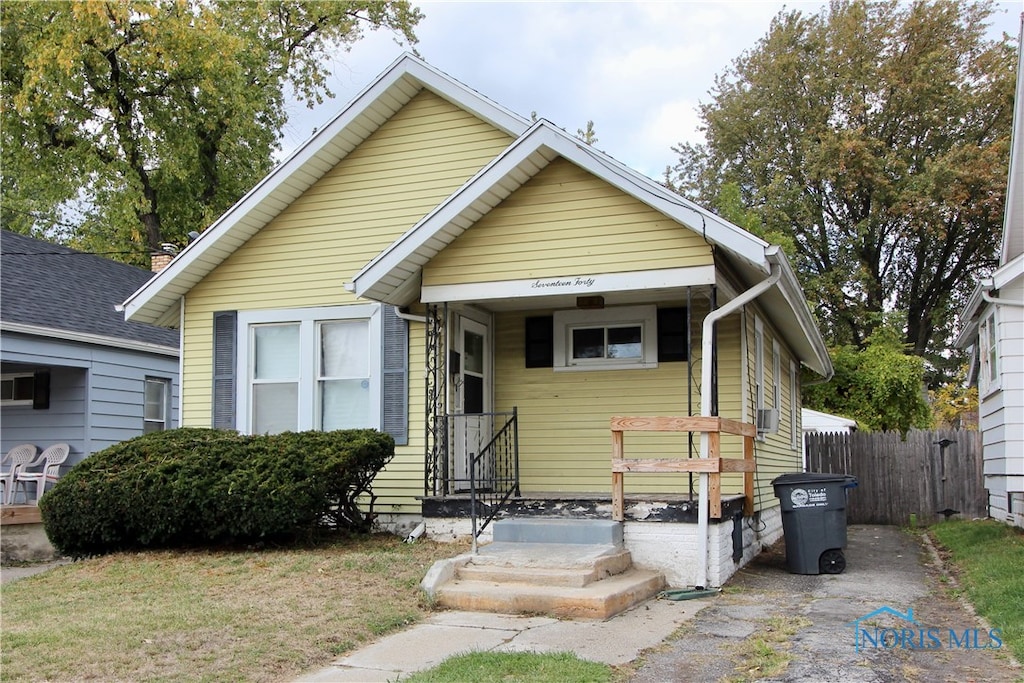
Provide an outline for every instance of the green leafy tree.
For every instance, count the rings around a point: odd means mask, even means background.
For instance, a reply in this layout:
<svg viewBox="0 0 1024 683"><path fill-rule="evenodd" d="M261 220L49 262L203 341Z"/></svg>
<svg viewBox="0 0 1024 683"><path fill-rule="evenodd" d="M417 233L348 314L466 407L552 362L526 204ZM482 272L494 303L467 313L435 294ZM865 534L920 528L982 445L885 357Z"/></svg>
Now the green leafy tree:
<svg viewBox="0 0 1024 683"><path fill-rule="evenodd" d="M790 237L782 241L807 291L815 293L815 309L829 345L863 348L884 312L905 311L904 339L913 353L927 358L933 369L954 368L960 363L943 355L953 331L955 315L980 273L992 265L998 246L1007 174L1016 46L1007 35L1001 43L984 38L993 4L944 1L834 2L815 16L784 10L775 17L767 34L716 79L711 101L700 108L706 143L675 147L680 158L669 184L709 206L747 206L746 225L760 225L757 234Z"/></svg>
<svg viewBox="0 0 1024 683"><path fill-rule="evenodd" d="M977 385L972 386L967 383L968 365L962 365L952 380L941 385L936 389L928 393L933 417L934 427L942 429L965 429L974 431L978 430L978 413L979 405Z"/></svg>
<svg viewBox="0 0 1024 683"><path fill-rule="evenodd" d="M3 170L1 219L6 228L39 234L95 251L123 249L141 254L166 242L184 243L188 232L201 229L229 207L269 171L285 118L286 87L311 106L327 94L326 79L334 55L359 39L367 28L387 28L409 42L415 42L414 28L423 16L405 0L343 1L114 0L87 2L4 2L0 8L0 160Z"/></svg>
<svg viewBox="0 0 1024 683"><path fill-rule="evenodd" d="M912 428L926 428L931 426L932 418L929 405L925 397L925 366L922 358L908 353L902 338L902 326L891 319L876 327L873 334L868 338L864 350L848 345L829 349L836 375L829 383L806 386L804 390L804 405L813 409L845 416L856 420L861 428L876 431L907 431Z"/></svg>

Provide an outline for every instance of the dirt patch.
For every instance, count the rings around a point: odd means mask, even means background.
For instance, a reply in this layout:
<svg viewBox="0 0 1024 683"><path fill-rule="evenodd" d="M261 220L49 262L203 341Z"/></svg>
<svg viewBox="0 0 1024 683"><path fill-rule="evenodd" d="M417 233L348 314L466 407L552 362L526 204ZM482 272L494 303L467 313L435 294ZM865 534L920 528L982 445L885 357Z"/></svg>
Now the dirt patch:
<svg viewBox="0 0 1024 683"><path fill-rule="evenodd" d="M948 592L949 580L918 537L891 527L850 527L846 571L839 575L794 575L787 572L783 545L775 545L734 576L721 596L712 600L680 637L658 652L649 653L628 678L632 683L659 683L667 680L825 682L954 681L1017 681L1024 673L1005 650L989 648L988 626Z"/></svg>

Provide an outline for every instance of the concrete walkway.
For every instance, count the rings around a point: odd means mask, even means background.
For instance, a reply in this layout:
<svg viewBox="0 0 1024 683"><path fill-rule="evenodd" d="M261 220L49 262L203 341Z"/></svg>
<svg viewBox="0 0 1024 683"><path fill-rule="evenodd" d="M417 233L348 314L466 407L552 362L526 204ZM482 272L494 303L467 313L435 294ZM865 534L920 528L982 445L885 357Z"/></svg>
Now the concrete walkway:
<svg viewBox="0 0 1024 683"><path fill-rule="evenodd" d="M503 615L457 611L442 612L409 629L387 637L338 660L328 667L300 678L301 683L376 683L393 682L415 671L430 668L455 655L473 651L531 652L573 652L583 659L621 666L635 660L645 650L661 643L709 603L706 598L684 601L652 600L607 620L562 620L546 617Z"/></svg>
<svg viewBox="0 0 1024 683"><path fill-rule="evenodd" d="M854 622L882 608L913 614L913 629L935 629L938 634L977 628L984 635L989 627L946 590L951 579L943 574L938 557L916 537L894 527L850 526L846 571L839 575L793 575L786 570L783 552L778 546L760 556L731 580L722 595L685 601L651 600L606 621L562 621L547 617L498 615L469 612L439 612L421 624L373 643L299 679L302 683L395 682L412 672L433 667L451 656L471 651L574 652L581 658L627 668L630 683L662 683L666 681L714 681L738 677L743 680L799 683L921 681L1019 681L1024 672L1004 648L952 648L945 642L936 649L906 647L856 648ZM766 671L750 654L765 640L780 653L781 670ZM907 625L887 614L870 619L873 626L901 628Z"/></svg>

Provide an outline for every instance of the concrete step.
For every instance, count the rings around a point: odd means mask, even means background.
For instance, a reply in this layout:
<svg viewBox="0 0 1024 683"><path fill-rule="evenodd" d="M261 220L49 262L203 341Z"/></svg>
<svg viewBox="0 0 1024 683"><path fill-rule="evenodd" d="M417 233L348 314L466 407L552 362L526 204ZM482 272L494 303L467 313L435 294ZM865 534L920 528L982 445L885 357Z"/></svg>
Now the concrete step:
<svg viewBox="0 0 1024 683"><path fill-rule="evenodd" d="M442 586L437 593L438 604L454 609L503 613L537 613L569 618L607 619L655 595L666 586L663 574L652 571L632 568L624 572L580 587L556 585L540 585L533 583L484 581L457 579Z"/></svg>
<svg viewBox="0 0 1024 683"><path fill-rule="evenodd" d="M565 544L533 544L497 542L485 546L465 564L456 568L456 576L461 579L494 582L511 582L580 587L626 571L632 566L630 553L617 546L585 546Z"/></svg>
<svg viewBox="0 0 1024 683"><path fill-rule="evenodd" d="M493 541L498 542L615 545L621 546L623 541L622 523L609 520L581 520L542 517L538 518L513 518L496 521L493 526Z"/></svg>

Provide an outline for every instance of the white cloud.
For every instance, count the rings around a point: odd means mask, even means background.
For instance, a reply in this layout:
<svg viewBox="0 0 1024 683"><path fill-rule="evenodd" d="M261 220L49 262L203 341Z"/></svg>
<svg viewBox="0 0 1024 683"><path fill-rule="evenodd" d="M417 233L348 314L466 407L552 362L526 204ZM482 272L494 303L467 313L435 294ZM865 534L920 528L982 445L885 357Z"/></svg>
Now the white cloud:
<svg viewBox="0 0 1024 683"><path fill-rule="evenodd" d="M699 141L697 104L711 100L709 93L716 76L767 32L772 18L784 8L816 14L824 1L770 2L418 2L426 16L416 31L421 42L415 47L428 63L525 118L534 112L573 133L594 121L599 148L637 170L659 179L666 165L676 162L671 147L681 141ZM390 34L370 34L339 56L331 86L338 97L311 110L292 104L283 144L287 153L325 123L408 47L397 46ZM999 1L993 34L1018 32L1020 0Z"/></svg>

